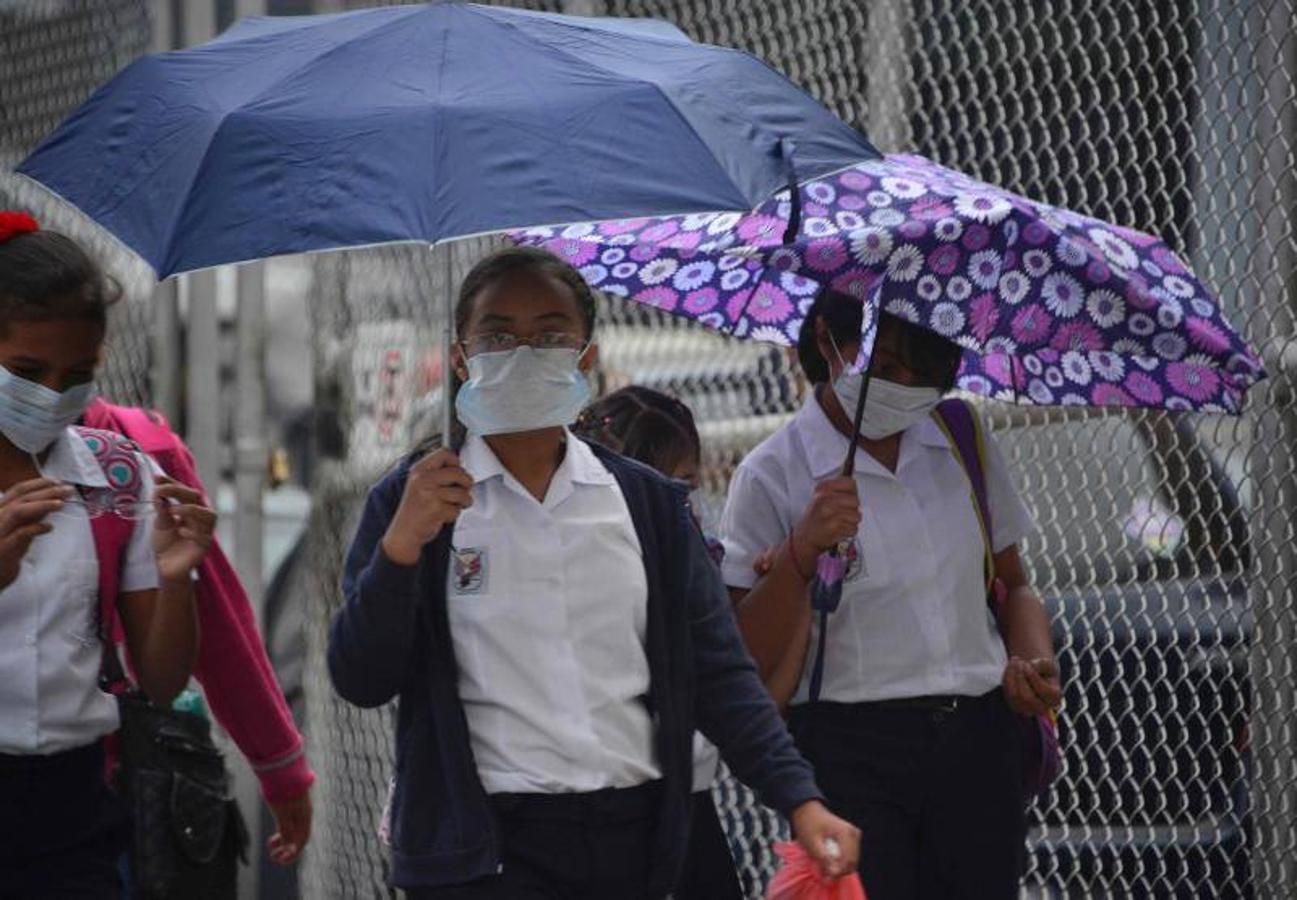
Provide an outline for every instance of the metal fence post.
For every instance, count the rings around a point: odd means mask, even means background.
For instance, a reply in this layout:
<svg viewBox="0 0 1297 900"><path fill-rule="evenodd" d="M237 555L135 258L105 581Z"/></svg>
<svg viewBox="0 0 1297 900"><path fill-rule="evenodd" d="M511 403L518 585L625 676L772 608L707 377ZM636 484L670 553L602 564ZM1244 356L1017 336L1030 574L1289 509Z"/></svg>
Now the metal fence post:
<svg viewBox="0 0 1297 900"><path fill-rule="evenodd" d="M186 438L195 458L200 476L213 493L220 482L220 433L219 328L215 269L207 269L185 276L187 321L186 362ZM182 10L184 43L191 46L213 38L215 27L215 4L209 0L185 4Z"/></svg>
<svg viewBox="0 0 1297 900"><path fill-rule="evenodd" d="M263 490L266 482L267 456L265 398L265 264L256 262L239 266L237 273L236 378L236 404L234 438L235 505L234 522L235 564L259 627L264 629L263 552L264 525ZM241 762L234 769L236 798L249 817L253 839L249 854L249 865L242 871L241 896L257 897L261 853L260 826L264 813L257 780Z"/></svg>
<svg viewBox="0 0 1297 900"><path fill-rule="evenodd" d="M1214 128L1208 147L1224 147L1221 172L1204 171L1203 179L1245 198L1232 204L1216 195L1221 208L1238 208L1245 221L1240 233L1202 237L1202 253L1223 255L1220 273L1231 273L1230 285L1242 293L1236 307L1240 316L1249 315L1249 335L1264 351L1271 382L1252 390L1253 429L1248 468L1255 487L1250 531L1256 552L1250 590L1253 637L1250 662L1252 697L1249 726L1253 763L1251 808L1254 821L1251 854L1253 888L1258 898L1289 897L1297 880L1297 447L1297 286L1291 279L1297 268L1297 186L1290 161L1297 138L1297 111L1290 94L1297 81L1297 61L1292 52L1292 10L1286 5L1252 0L1219 15L1232 31L1230 45L1273 58L1274 70L1262 70L1264 77L1248 79L1211 78L1204 81L1224 85L1220 97L1205 96L1203 116L1212 117L1216 109L1244 111ZM1251 212L1254 196L1272 195L1274 206L1263 216ZM1205 48L1204 68L1216 73L1223 57ZM1202 3L1204 21L1213 21L1205 13L1215 4ZM1230 139L1240 132L1251 137L1239 143Z"/></svg>
<svg viewBox="0 0 1297 900"><path fill-rule="evenodd" d="M237 267L237 285L234 448L233 461L235 488L234 538L235 566L250 602L259 628L264 628L263 554L264 544L263 492L267 473L265 335L266 267L261 261ZM260 897L260 873L262 854L261 827L265 813L256 777L241 758L232 767L235 776L234 789L239 805L247 813L252 835L248 863L240 872L240 897ZM267 13L265 0L235 0L235 19Z"/></svg>
<svg viewBox="0 0 1297 900"><path fill-rule="evenodd" d="M178 426L181 409L180 379L182 370L181 347L181 329L179 303L179 279L171 278L157 284L153 296L153 326L150 383L151 405ZM164 52L174 49L174 17L173 0L151 0L152 37L151 52Z"/></svg>
<svg viewBox="0 0 1297 900"><path fill-rule="evenodd" d="M1293 516L1297 504L1297 335L1292 335L1268 356L1275 383L1269 390L1275 403L1259 414L1252 464L1266 488L1257 492L1256 508L1252 517L1258 548L1251 602L1254 630L1251 665L1253 704L1250 731L1254 771L1252 785L1255 826L1252 854L1253 879L1257 898L1284 898L1297 882L1297 684L1297 534Z"/></svg>
<svg viewBox="0 0 1297 900"><path fill-rule="evenodd" d="M910 40L912 8L910 4L893 2L889 0L873 0L866 9L866 26L858 36L859 52L865 61L865 88L867 95L867 135L881 153L910 150L909 108Z"/></svg>
<svg viewBox="0 0 1297 900"><path fill-rule="evenodd" d="M265 337L266 267L261 261L240 265L237 270L236 379L235 447L234 464L236 485L235 542L236 568L257 613L258 624L262 624L261 607L263 580L263 516L262 503L267 471ZM265 4L256 0L238 0L237 17L264 13Z"/></svg>
<svg viewBox="0 0 1297 900"><path fill-rule="evenodd" d="M220 311L218 307L217 269L206 269L186 276L187 301L186 364L186 436L200 475L214 498L219 492L223 475ZM260 856L260 800L255 779L241 756L226 740L227 762L233 774L233 789L242 809L248 814L253 840L249 849L249 862L239 871L239 896L250 898L258 896ZM217 4L214 0L197 0L180 6L182 32L186 47L202 43L216 36ZM236 513L236 558L239 562L248 548L240 526L241 503ZM247 582L247 571L241 567L240 572L254 602L258 602L259 590ZM260 555L260 539L254 552ZM257 515L261 511L258 496Z"/></svg>

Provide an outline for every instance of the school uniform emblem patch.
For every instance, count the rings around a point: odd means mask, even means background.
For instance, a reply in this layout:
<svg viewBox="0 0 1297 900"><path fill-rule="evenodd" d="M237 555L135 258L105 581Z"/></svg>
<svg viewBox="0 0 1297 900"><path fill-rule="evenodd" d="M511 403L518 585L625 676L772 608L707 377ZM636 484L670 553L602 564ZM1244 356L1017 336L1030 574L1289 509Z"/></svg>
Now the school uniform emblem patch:
<svg viewBox="0 0 1297 900"><path fill-rule="evenodd" d="M487 555L485 550L480 548L453 549L452 560L455 592L459 594L478 594L484 590L487 582Z"/></svg>

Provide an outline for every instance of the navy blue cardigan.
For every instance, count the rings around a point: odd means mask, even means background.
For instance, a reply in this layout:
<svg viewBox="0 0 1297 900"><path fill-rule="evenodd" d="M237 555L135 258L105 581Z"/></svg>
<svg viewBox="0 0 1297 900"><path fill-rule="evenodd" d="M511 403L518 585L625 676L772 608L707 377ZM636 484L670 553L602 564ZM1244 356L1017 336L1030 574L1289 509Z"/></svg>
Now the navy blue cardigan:
<svg viewBox="0 0 1297 900"><path fill-rule="evenodd" d="M399 697L395 788L391 808L392 884L404 888L437 886L474 880L495 873L500 865L499 829L474 764L465 714L459 695L445 592L451 533L448 528L426 547L419 562L406 568L388 560L380 543L401 498L408 470L407 462L373 487L346 561L343 586L346 599L332 625L328 659L333 684L341 697L361 707L377 707ZM809 765L800 757L743 644L724 587L690 518L683 489L648 468L593 446L624 494L643 550L648 583L647 652L651 680L648 701L656 726L656 751L664 788L655 840L650 895L666 895L677 879L687 842L691 778L691 736L696 727L714 742L737 777L759 791L765 803L786 814L805 801L821 797Z"/></svg>

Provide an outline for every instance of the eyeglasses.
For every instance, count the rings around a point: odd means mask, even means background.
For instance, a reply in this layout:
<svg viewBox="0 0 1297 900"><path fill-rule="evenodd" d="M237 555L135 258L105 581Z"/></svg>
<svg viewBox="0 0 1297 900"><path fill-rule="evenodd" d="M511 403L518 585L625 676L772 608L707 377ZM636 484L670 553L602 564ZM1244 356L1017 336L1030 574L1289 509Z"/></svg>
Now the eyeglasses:
<svg viewBox="0 0 1297 900"><path fill-rule="evenodd" d="M95 519L107 515L114 515L129 521L146 520L157 513L152 503L135 501L124 498L88 498L78 496L64 500L64 505L60 513L65 514L75 511L81 511L88 519Z"/></svg>
<svg viewBox="0 0 1297 900"><path fill-rule="evenodd" d="M567 332L557 331L543 332L530 338L521 338L511 333L502 331L474 334L460 342L469 357L487 353L508 352L525 345L538 350L582 350L586 344L585 338Z"/></svg>

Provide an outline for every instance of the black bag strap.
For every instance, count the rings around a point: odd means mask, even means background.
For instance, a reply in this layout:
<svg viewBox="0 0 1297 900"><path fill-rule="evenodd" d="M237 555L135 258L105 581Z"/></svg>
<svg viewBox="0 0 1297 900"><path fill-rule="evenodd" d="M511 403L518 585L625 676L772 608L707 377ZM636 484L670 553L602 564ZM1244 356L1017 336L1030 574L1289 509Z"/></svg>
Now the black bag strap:
<svg viewBox="0 0 1297 900"><path fill-rule="evenodd" d="M108 631L103 615L103 602L96 602L96 618L97 632L101 645L101 665L98 683L101 690L107 693L116 694L131 690L134 686L122 665L116 645Z"/></svg>

